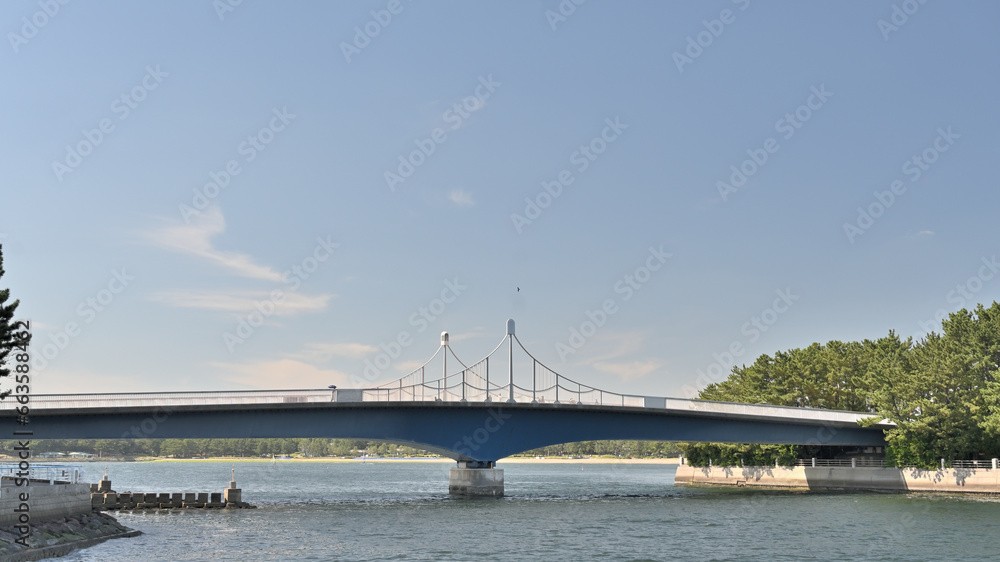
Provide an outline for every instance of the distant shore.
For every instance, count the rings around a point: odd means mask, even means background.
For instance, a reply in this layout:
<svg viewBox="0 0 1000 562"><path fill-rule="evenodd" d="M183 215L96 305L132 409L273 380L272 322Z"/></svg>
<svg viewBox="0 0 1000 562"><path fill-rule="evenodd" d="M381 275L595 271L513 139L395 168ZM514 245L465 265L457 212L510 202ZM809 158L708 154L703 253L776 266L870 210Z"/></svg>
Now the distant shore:
<svg viewBox="0 0 1000 562"><path fill-rule="evenodd" d="M502 464L653 464L678 465L679 461L678 457L666 458L567 457L508 457L497 461ZM216 462L239 463L272 463L272 458L254 457L225 457L191 458L156 457L122 458L103 458L79 459L56 458L40 460L37 462L61 464L86 464L106 462L156 462L179 463L209 463ZM275 457L274 463L370 463L374 462L389 463L455 463L453 459L438 457L357 457L353 458L331 457L293 457L289 458ZM16 458L0 456L0 462L16 461Z"/></svg>

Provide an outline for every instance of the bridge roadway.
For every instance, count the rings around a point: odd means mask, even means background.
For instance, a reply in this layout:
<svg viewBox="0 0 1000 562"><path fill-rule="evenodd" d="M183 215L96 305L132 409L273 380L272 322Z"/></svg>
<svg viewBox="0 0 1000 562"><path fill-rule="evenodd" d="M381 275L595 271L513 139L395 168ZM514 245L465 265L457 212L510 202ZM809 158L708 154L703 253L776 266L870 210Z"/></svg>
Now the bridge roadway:
<svg viewBox="0 0 1000 562"><path fill-rule="evenodd" d="M560 403L526 402L441 400L429 390L424 396L410 394L394 400L381 389L302 390L56 395L32 396L29 427L36 439L197 438L248 438L311 437L377 440L408 444L460 461L489 462L538 447L585 440L627 439L706 442L728 442L866 446L884 446L884 423L862 428L857 423L871 414L827 410L666 398L613 395L626 406L597 401L590 404L571 399ZM14 412L7 410L2 415L14 423Z"/></svg>
<svg viewBox="0 0 1000 562"><path fill-rule="evenodd" d="M451 471L449 492L458 495L503 495L503 470L494 468L497 460L538 447L585 440L647 440L819 445L884 446L883 432L889 421L863 428L858 422L872 415L867 413L715 402L620 394L579 383L560 375L529 354L515 334L514 321L508 319L506 335L491 353L472 365L462 362L450 347L448 332L441 333L441 346L427 362L400 379L375 388L354 389L286 390L117 394L31 395L29 425L19 426L13 409L0 412L13 426L30 432L29 439L196 438L341 438L385 441L412 445L459 461ZM514 343L530 358L530 382L515 383ZM442 358L442 378L429 381L425 379L431 363L439 353ZM497 367L506 365L506 385L496 379ZM448 356L461 366L457 373L448 371ZM507 342L507 358L499 350Z"/></svg>

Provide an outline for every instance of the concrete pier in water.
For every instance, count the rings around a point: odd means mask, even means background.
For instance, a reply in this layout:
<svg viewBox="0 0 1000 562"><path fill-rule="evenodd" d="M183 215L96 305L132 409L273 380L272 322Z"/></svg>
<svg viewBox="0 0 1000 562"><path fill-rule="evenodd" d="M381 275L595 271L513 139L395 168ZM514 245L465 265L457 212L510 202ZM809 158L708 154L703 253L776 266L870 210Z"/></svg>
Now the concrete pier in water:
<svg viewBox="0 0 1000 562"><path fill-rule="evenodd" d="M504 493L504 470L495 468L494 462L482 463L467 463L459 462L457 468L450 469L449 486L449 494L454 496L471 497L502 497Z"/></svg>

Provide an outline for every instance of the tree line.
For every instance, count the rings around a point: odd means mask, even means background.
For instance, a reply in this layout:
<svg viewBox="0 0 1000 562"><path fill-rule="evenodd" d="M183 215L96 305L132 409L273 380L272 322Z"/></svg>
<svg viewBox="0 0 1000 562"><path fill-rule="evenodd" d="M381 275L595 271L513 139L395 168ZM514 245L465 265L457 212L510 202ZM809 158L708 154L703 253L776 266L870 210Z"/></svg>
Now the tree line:
<svg viewBox="0 0 1000 562"><path fill-rule="evenodd" d="M139 439L37 440L32 442L32 452L36 455L47 453L83 453L102 458L132 459L142 457L204 458L217 457L262 457L298 455L304 457L355 457L363 455L382 457L436 456L417 448L390 443L360 440L312 438L273 438L269 439ZM680 450L674 443L641 441L588 441L541 448L523 453L522 456L585 456L650 457L678 456ZM13 456L17 441L2 441L0 451Z"/></svg>
<svg viewBox="0 0 1000 562"><path fill-rule="evenodd" d="M864 425L871 425L885 418L897 424L886 432L886 460L891 463L932 468L957 459L986 459L1000 456L1000 305L995 301L988 308L981 304L972 311L963 309L942 320L940 333L932 332L917 341L900 338L893 330L880 339L846 342L836 341L762 355L753 364L734 367L726 380L708 386L699 393L699 399L871 412ZM818 446L770 446L746 444L690 443L681 446L691 464L746 465L790 464L796 459L829 454L831 450Z"/></svg>
<svg viewBox="0 0 1000 562"><path fill-rule="evenodd" d="M604 441L586 441L562 444L535 449L515 456L610 456L624 458L652 458L677 457L682 452L677 443L660 441L644 441L606 440Z"/></svg>
<svg viewBox="0 0 1000 562"><path fill-rule="evenodd" d="M294 438L238 439L101 439L65 440L53 439L32 441L32 452L36 455L47 453L83 453L101 457L119 458L158 457L191 458L230 457L263 457L296 455L307 457L351 457L363 455L394 457L425 456L426 452L415 448L386 443L344 439ZM0 451L8 455L12 454L16 441L2 441L0 445Z"/></svg>

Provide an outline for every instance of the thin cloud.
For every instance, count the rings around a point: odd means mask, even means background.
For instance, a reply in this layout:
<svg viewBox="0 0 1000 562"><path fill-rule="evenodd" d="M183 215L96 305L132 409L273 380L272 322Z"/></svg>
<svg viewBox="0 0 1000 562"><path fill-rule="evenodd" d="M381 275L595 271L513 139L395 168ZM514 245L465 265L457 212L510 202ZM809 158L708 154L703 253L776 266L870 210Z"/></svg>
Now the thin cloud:
<svg viewBox="0 0 1000 562"><path fill-rule="evenodd" d="M282 281L282 274L270 267L254 263L253 258L245 254L220 251L212 245L211 238L225 231L226 223L221 211L216 205L204 209L190 224L178 224L161 228L148 234L147 239L151 243L173 252L192 255L205 259L242 277L278 282Z"/></svg>
<svg viewBox="0 0 1000 562"><path fill-rule="evenodd" d="M269 291L167 291L153 294L151 300L177 307L229 312L238 314L251 312L259 306L273 306L273 316L287 316L324 310L333 295L327 294L311 296L293 292L283 292L281 302L273 302Z"/></svg>
<svg viewBox="0 0 1000 562"><path fill-rule="evenodd" d="M611 362L598 362L593 364L594 368L617 376L623 381L627 382L641 378L655 371L664 365L663 361L647 360L615 363Z"/></svg>
<svg viewBox="0 0 1000 562"><path fill-rule="evenodd" d="M329 360L334 357L345 357L353 359L360 359L379 352L379 347L358 343L308 343L303 350L297 353L290 355L291 358L314 362L324 362Z"/></svg>
<svg viewBox="0 0 1000 562"><path fill-rule="evenodd" d="M589 365L599 362L607 362L624 357L635 355L642 347L644 336L641 332L633 331L631 332L617 333L603 332L599 333L589 340L580 350L588 353L578 359L577 365Z"/></svg>
<svg viewBox="0 0 1000 562"><path fill-rule="evenodd" d="M322 369L307 363L291 359L263 361L245 363L232 363L214 362L209 365L223 371L223 379L228 382L252 388L267 389L292 389L325 388L331 384L343 387L350 386L350 379L347 374L333 369Z"/></svg>
<svg viewBox="0 0 1000 562"><path fill-rule="evenodd" d="M457 334L453 334L449 332L449 342L457 342L479 338L487 335L483 327L476 327L469 331L465 331ZM500 337L502 337L502 332L497 331L498 342Z"/></svg>
<svg viewBox="0 0 1000 562"><path fill-rule="evenodd" d="M463 189L459 188L452 191L449 195L449 200L460 206L473 206L475 203L472 198L471 194Z"/></svg>
<svg viewBox="0 0 1000 562"><path fill-rule="evenodd" d="M390 373L384 373L388 378L393 379L401 377L414 371L426 363L426 359L422 360L414 360L402 361L394 364L392 368L396 370L399 374L398 376L394 376Z"/></svg>
<svg viewBox="0 0 1000 562"><path fill-rule="evenodd" d="M163 377L136 377L134 373L122 374L111 374L103 370L64 368L51 365L44 370L45 375L37 378L37 386L32 385L32 391L41 394L80 394L93 393L95 388L113 388L117 392L158 392L175 391L179 389L192 390L193 383L175 378L171 379ZM205 383L202 378L198 383Z"/></svg>

